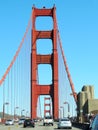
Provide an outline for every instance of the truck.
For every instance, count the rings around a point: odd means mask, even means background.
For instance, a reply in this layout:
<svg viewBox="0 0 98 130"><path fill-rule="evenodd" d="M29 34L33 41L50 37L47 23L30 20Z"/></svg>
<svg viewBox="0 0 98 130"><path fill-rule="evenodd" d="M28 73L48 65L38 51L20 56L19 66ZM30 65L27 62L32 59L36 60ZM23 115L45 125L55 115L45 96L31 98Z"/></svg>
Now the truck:
<svg viewBox="0 0 98 130"><path fill-rule="evenodd" d="M44 116L43 122L43 126L48 125L52 125L53 127L53 121L54 123L52 116L46 116L45 118Z"/></svg>

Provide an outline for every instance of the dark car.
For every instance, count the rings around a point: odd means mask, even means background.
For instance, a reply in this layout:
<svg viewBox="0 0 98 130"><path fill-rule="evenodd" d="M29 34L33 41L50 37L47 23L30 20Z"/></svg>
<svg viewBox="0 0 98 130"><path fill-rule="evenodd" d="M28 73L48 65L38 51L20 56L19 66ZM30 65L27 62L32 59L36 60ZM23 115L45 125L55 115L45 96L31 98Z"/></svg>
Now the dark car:
<svg viewBox="0 0 98 130"><path fill-rule="evenodd" d="M35 124L33 119L25 119L23 126L24 127L35 127Z"/></svg>

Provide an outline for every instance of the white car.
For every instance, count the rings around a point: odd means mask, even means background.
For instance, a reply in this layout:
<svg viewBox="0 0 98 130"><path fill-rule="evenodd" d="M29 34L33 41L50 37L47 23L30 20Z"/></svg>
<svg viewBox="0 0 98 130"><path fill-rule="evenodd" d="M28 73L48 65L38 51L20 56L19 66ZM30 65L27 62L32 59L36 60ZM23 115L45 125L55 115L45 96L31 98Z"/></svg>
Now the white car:
<svg viewBox="0 0 98 130"><path fill-rule="evenodd" d="M14 125L14 120L13 119L9 119L5 121L5 125Z"/></svg>
<svg viewBox="0 0 98 130"><path fill-rule="evenodd" d="M43 122L43 126L48 125L52 125L53 127L53 118L50 116L46 116L45 118L44 116Z"/></svg>
<svg viewBox="0 0 98 130"><path fill-rule="evenodd" d="M19 125L24 124L25 118L20 118L18 123Z"/></svg>
<svg viewBox="0 0 98 130"><path fill-rule="evenodd" d="M58 128L58 129L63 128L68 128L72 129L72 125L71 121L67 118L62 118L64 119L59 119Z"/></svg>

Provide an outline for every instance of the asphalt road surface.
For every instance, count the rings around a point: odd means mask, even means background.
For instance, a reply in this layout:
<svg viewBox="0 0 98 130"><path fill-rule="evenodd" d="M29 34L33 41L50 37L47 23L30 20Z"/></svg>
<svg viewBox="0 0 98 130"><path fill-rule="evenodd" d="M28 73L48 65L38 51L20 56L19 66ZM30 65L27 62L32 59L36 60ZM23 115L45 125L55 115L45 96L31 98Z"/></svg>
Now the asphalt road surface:
<svg viewBox="0 0 98 130"><path fill-rule="evenodd" d="M0 130L58 130L57 127L57 123L54 123L54 126L43 126L43 123L41 122L37 122L39 123L36 123L34 128L31 127L23 128L23 125L21 125L15 124L11 126L1 125L0 126ZM81 130L83 129L74 128L74 127L70 130ZM62 130L61 128L60 130ZM67 130L69 130L68 128ZM63 130L64 130L64 129L63 128Z"/></svg>

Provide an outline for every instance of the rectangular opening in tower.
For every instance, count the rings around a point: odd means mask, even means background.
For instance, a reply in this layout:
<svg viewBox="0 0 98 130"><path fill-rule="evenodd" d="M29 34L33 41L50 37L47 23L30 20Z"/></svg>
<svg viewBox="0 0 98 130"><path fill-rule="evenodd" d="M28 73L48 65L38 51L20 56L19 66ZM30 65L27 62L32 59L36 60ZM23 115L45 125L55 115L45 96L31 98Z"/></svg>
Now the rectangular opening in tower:
<svg viewBox="0 0 98 130"><path fill-rule="evenodd" d="M53 112L52 111L52 100L50 95L40 95L38 99L37 108L37 116L40 117L44 117L46 113L46 116L52 116ZM46 100L44 99L47 98ZM49 100L48 101L48 99L49 99ZM50 104L50 105L49 106L49 104Z"/></svg>
<svg viewBox="0 0 98 130"><path fill-rule="evenodd" d="M36 19L35 24L36 22L35 26L36 30L45 30L43 31L48 30L52 30L53 28L53 21L52 17L48 16L47 17L43 16L44 17L40 16L38 17L36 17Z"/></svg>
<svg viewBox="0 0 98 130"><path fill-rule="evenodd" d="M37 81L38 84L43 85L48 85L52 84L52 72L51 65L49 64L39 64L38 67Z"/></svg>
<svg viewBox="0 0 98 130"><path fill-rule="evenodd" d="M52 40L50 39L38 39L37 42L37 54L45 55L48 54L52 54L53 45L52 44Z"/></svg>

